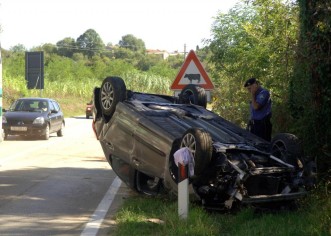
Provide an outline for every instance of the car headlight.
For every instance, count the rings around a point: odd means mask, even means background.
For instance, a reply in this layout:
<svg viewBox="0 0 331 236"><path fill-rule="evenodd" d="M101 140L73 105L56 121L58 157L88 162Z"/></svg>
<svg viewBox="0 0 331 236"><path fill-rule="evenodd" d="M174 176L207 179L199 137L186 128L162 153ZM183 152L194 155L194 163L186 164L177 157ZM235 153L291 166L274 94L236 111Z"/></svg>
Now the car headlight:
<svg viewBox="0 0 331 236"><path fill-rule="evenodd" d="M5 116L2 116L2 123L5 124L7 123L7 120Z"/></svg>
<svg viewBox="0 0 331 236"><path fill-rule="evenodd" d="M33 124L44 124L45 122L44 117L37 117L33 122Z"/></svg>

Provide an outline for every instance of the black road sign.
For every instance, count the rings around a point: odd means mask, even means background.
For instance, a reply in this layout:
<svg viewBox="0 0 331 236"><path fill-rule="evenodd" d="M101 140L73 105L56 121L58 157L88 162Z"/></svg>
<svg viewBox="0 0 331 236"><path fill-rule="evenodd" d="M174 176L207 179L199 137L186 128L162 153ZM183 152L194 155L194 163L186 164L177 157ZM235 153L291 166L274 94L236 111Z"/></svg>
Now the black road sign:
<svg viewBox="0 0 331 236"><path fill-rule="evenodd" d="M44 89L44 56L43 51L39 51L41 52L26 52L25 55L25 70L26 68L25 74L25 78L27 82L27 85L28 89Z"/></svg>

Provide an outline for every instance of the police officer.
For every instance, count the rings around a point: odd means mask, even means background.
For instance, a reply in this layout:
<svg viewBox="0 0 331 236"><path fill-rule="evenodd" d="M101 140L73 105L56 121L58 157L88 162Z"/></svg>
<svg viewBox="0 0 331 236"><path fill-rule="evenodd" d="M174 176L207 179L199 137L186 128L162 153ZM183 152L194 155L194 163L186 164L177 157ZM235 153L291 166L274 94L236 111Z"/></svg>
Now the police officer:
<svg viewBox="0 0 331 236"><path fill-rule="evenodd" d="M254 78L250 78L245 82L244 86L248 91L251 95L250 108L250 121L249 126L252 133L268 141L271 141L271 137L272 127L271 120L270 122L272 112L271 107L271 100L269 91L261 86L258 81Z"/></svg>

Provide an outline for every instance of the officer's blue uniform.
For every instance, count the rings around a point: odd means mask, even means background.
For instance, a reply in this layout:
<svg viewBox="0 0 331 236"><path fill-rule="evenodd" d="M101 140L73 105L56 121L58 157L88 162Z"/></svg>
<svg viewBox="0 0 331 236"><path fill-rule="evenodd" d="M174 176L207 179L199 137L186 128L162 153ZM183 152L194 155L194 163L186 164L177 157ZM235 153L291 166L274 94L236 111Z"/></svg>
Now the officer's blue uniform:
<svg viewBox="0 0 331 236"><path fill-rule="evenodd" d="M261 87L260 87L256 93L255 97L255 101L260 105L260 108L257 110L254 109L252 103L250 103L251 120L251 124L250 131L258 136L263 138L268 141L271 141L271 137L272 125L270 121L271 117L271 100L269 91Z"/></svg>

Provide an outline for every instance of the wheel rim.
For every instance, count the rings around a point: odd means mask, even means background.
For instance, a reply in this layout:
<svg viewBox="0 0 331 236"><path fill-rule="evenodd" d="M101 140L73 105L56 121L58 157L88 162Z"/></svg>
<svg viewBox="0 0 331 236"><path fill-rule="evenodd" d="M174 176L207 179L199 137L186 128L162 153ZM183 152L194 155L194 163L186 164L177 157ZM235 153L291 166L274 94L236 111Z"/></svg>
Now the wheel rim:
<svg viewBox="0 0 331 236"><path fill-rule="evenodd" d="M181 144L181 148L185 147L189 148L189 149L191 152L193 156L194 157L195 157L196 149L196 140L194 136L190 133L189 133L185 135L182 140Z"/></svg>
<svg viewBox="0 0 331 236"><path fill-rule="evenodd" d="M111 106L113 102L114 97L114 93L113 86L112 87L111 83L107 82L107 84L106 82L102 88L101 95L101 102L104 109L110 109Z"/></svg>
<svg viewBox="0 0 331 236"><path fill-rule="evenodd" d="M286 160L286 156L287 150L285 144L282 142L276 142L272 147L272 154L277 157L284 161Z"/></svg>

